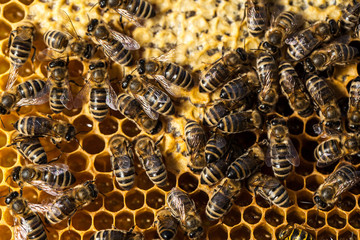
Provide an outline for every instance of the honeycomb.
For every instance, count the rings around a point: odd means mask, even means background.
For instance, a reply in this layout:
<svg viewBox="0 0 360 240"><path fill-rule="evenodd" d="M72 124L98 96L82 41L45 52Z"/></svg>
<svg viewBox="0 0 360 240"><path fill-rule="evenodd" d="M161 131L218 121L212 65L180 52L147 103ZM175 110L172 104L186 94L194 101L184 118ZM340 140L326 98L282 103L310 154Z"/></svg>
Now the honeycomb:
<svg viewBox="0 0 360 240"><path fill-rule="evenodd" d="M88 239L95 231L115 227L126 231L135 225L137 231L143 232L146 239L158 238L153 222L157 211L164 206L167 193L176 185L189 194L194 200L203 220L207 239L231 239L236 240L257 239L262 240L275 239L282 227L294 223L308 227L318 240L340 239L360 239L360 191L358 186L346 193L333 209L326 211L318 211L312 202L312 196L315 190L336 167L317 168L313 154L313 150L322 139L313 131L313 125L319 123L319 117L315 113L304 120L291 110L285 98L281 96L275 114L283 116L287 119L291 136L301 158L301 163L285 181L291 200L291 206L285 209L271 206L262 198L253 196L249 191L243 188L230 212L221 221L209 222L205 216L205 207L212 189L200 184L200 176L190 172L187 167L188 159L183 154L186 150L185 144L182 138L185 119L201 119L204 110L192 104L206 104L211 100L207 94L201 94L195 89L190 92L190 101L181 101L176 107L179 116L172 119L162 119L163 123L168 122L163 130L152 138L156 140L164 136L159 145L167 166L169 183L160 189L149 180L137 159L135 159L136 175L135 186L129 191L122 191L112 176L108 140L115 134L123 134L133 142L139 134L145 134L132 122L118 112L112 111L101 124L93 120L86 104L82 109L66 110L54 118L66 119L83 133L78 135L82 148L75 141L60 144L63 155L58 162L67 164L76 177L78 184L94 178L99 189L105 196L101 195L90 205L76 212L72 219L69 231L66 221L54 226L47 226L49 239ZM192 71L194 76L221 56L222 47L230 50L242 45L248 50L257 48L260 40L249 35L243 18L245 1L199 0L186 1L178 0L148 0L156 8L156 17L146 21L145 28L135 28L130 24L125 24L125 32L132 35L143 47L135 53L135 57L156 57L174 48L177 51L173 61ZM80 36L85 36L85 27L88 21L87 14L93 17L101 17L116 28L119 24L119 16L114 11L102 12L96 8L90 9L96 2L81 0L0 0L0 88L4 91L9 72L8 41L9 34L16 24L25 19L29 19L37 24L37 34L34 44L39 52L46 47L41 36L49 29L61 29L64 22L59 18L61 10L65 10L72 20ZM39 114L52 114L47 104L23 107L18 114L14 112L1 117L4 124L0 130L0 196L7 194L9 183L13 190L19 190L15 183L6 180L14 166L28 164L13 148L6 147L11 141L11 137L14 132L12 125L20 116ZM339 1L309 0L278 0L275 5L280 9L299 11L309 21L329 17L339 20L340 12ZM346 87L349 81L358 75L357 64L348 64L346 68L336 67L330 82L336 87L340 105L347 94ZM34 67L29 59L20 72L18 82L36 78L47 78L46 62L35 61ZM2 199L0 205L0 240L12 240L14 220ZM87 63L71 57L70 66L70 78L81 85L87 70ZM243 148L247 148L255 142L266 138L265 131L238 133L237 141ZM30 186L23 188L25 198L34 203L41 203L49 201L49 195ZM50 160L61 152L54 146L43 138L42 142ZM123 68L113 63L110 73L111 78L122 79ZM176 239L185 239L183 231L179 229ZM359 169L360 160L355 158L352 163ZM271 168L263 167L262 171L271 175ZM72 85L74 95L80 88Z"/></svg>

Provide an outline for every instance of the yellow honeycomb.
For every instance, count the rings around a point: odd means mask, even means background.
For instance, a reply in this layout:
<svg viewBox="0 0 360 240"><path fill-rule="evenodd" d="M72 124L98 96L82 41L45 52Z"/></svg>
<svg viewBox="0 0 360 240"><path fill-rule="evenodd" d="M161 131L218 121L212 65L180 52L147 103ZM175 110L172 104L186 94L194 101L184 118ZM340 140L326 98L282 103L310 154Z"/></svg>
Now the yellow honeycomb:
<svg viewBox="0 0 360 240"><path fill-rule="evenodd" d="M173 118L160 133L152 137L156 140L165 135L160 145L167 166L169 182L167 186L159 188L150 181L136 158L136 180L134 188L129 191L122 191L112 176L108 140L114 135L120 133L126 135L132 142L140 133L145 134L118 112L112 112L103 122L99 123L93 120L86 105L81 109L65 111L54 118L65 118L76 127L77 131L87 132L78 135L82 148L74 142L60 144L64 153L59 162L67 163L77 179L77 184L94 178L99 189L106 197L100 195L95 201L85 208L80 210L73 216L69 230L65 221L55 226L47 226L49 239L88 239L95 231L114 227L126 230L135 225L137 231L143 232L146 239L158 238L153 222L157 211L165 204L166 195L172 187L177 186L187 192L195 202L203 220L207 239L214 240L230 239L237 240L257 239L261 240L276 239L281 227L295 223L313 228L312 232L320 240L338 239L345 240L360 238L360 192L358 187L346 193L336 207L329 211L318 211L312 202L313 193L335 166L322 169L316 168L313 151L320 139L313 131L312 126L320 121L315 113L304 120L290 109L285 99L281 97L276 112L288 120L292 139L301 157L301 165L293 170L285 182L293 205L286 209L271 206L259 197L255 197L247 190L243 188L232 209L222 220L214 222L207 221L205 215L205 207L212 189L199 183L199 177L190 172L186 166L188 159L182 155L186 148L182 138L185 119L201 119L203 109L195 106L188 101L183 101L176 105L179 117ZM245 1L205 0L149 0L155 7L157 14L155 18L146 21L145 28L134 28L130 25L125 24L125 31L140 43L143 48L135 53L135 57L156 57L176 47L176 54L173 61L192 71L195 76L208 65L220 57L222 47L233 49L242 45L248 50L256 48L261 40L248 35L243 20ZM85 27L89 17L101 17L115 27L119 26L119 15L113 11L102 13L97 8L89 9L97 2L84 0L0 0L0 88L4 91L9 72L8 41L9 34L16 24L25 19L29 19L37 24L37 36L34 44L39 52L45 48L41 35L49 29L61 29L64 22L60 17L62 10L66 11L72 20L80 36L85 36ZM1 116L4 126L0 130L0 196L7 194L9 184L13 190L18 190L17 186L7 178L14 166L28 164L13 148L6 147L11 141L11 137L14 132L12 125L21 115L51 114L48 104L35 107L23 107L18 115L15 111L9 115ZM280 0L275 3L284 9L301 12L308 21L329 17L337 19L340 17L340 7L332 5L340 1L310 0ZM339 99L347 95L346 84L358 74L356 64L350 64L347 68L337 67L331 81L336 86ZM14 220L2 199L0 205L0 240L12 240ZM19 82L38 77L44 79L47 75L46 62L35 61L34 67L29 59L20 72ZM79 84L83 84L83 78L87 71L87 64L71 57L70 66L70 78ZM30 202L41 203L48 201L49 195L28 185L24 190L24 195ZM266 137L265 132L259 132L239 134L238 143L248 148L256 141ZM209 96L194 89L190 94L191 103L205 104L210 101ZM41 140L50 159L61 153L45 139ZM123 72L123 68L113 64L110 73L111 78L117 78L120 82ZM176 239L185 239L183 231L179 230ZM359 169L360 160L357 159L352 163ZM72 84L74 95L80 88ZM270 173L270 168L264 168L263 172ZM170 119L162 118L164 124ZM129 74L133 69L125 69Z"/></svg>

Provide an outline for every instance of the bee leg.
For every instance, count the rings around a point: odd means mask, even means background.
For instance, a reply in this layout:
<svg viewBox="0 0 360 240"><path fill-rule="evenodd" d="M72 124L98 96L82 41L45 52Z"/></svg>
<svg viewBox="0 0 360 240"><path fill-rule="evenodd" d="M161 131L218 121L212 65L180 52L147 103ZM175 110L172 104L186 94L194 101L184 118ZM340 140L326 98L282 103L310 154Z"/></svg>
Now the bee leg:
<svg viewBox="0 0 360 240"><path fill-rule="evenodd" d="M12 40L15 35L16 30L13 30L10 34L8 43L8 47L9 49L12 43Z"/></svg>
<svg viewBox="0 0 360 240"><path fill-rule="evenodd" d="M119 20L121 28L124 29L123 18L122 14L121 16L120 14L120 19Z"/></svg>
<svg viewBox="0 0 360 240"><path fill-rule="evenodd" d="M37 212L36 214L39 218L44 228L47 232L50 232L47 228L43 221Z"/></svg>
<svg viewBox="0 0 360 240"><path fill-rule="evenodd" d="M69 83L71 83L79 87L84 87L84 86L77 83L73 80L69 80Z"/></svg>
<svg viewBox="0 0 360 240"><path fill-rule="evenodd" d="M34 64L36 52L36 47L34 46L31 47L34 49L33 55L31 59L31 60Z"/></svg>

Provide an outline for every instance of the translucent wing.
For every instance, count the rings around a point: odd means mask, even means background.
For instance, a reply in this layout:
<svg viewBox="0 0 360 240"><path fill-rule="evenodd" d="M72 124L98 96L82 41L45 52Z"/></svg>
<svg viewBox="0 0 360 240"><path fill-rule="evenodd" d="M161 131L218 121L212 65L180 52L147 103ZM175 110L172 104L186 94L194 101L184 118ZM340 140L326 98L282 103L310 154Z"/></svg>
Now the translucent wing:
<svg viewBox="0 0 360 240"><path fill-rule="evenodd" d="M6 90L10 90L13 86L17 79L19 71L19 68L17 68L12 65L11 64L9 71L8 82L7 80Z"/></svg>
<svg viewBox="0 0 360 240"><path fill-rule="evenodd" d="M118 41L122 43L125 49L130 50L136 50L140 48L140 46L138 42L132 38L124 34L118 32L114 30L110 29L110 31L113 37Z"/></svg>
<svg viewBox="0 0 360 240"><path fill-rule="evenodd" d="M178 197L174 198L173 196L172 201L174 208L178 210L178 217L179 217L181 222L183 223L185 221L186 217L186 213L184 204L182 200L182 198ZM180 196L184 194L181 190L175 188L170 192L176 192L179 194L173 194L175 195Z"/></svg>
<svg viewBox="0 0 360 240"><path fill-rule="evenodd" d="M45 203L37 204L28 202L28 205L32 211L39 213L43 214L42 215L46 214L49 210L49 208L51 204L47 203Z"/></svg>
<svg viewBox="0 0 360 240"><path fill-rule="evenodd" d="M115 50L107 41L99 39L98 41L101 46L103 47L104 51L104 53L106 56L114 61L116 61L116 57L118 53L118 51L115 51Z"/></svg>
<svg viewBox="0 0 360 240"><path fill-rule="evenodd" d="M36 58L40 61L50 61L58 58L62 56L61 52L59 52L54 49L50 48L47 48L39 52L38 53Z"/></svg>
<svg viewBox="0 0 360 240"><path fill-rule="evenodd" d="M174 97L178 98L181 97L181 88L176 85L171 83L162 75L154 75L154 79L171 95Z"/></svg>
<svg viewBox="0 0 360 240"><path fill-rule="evenodd" d="M106 82L107 86L107 91L106 102L108 106L112 109L116 111L118 111L116 104L117 96L116 92L115 91L112 87L109 80L107 78Z"/></svg>
<svg viewBox="0 0 360 240"><path fill-rule="evenodd" d="M159 116L159 114L151 109L151 107L149 103L145 98L146 97L137 94L133 97L135 97L141 105L146 114L152 119L157 120Z"/></svg>
<svg viewBox="0 0 360 240"><path fill-rule="evenodd" d="M61 96L60 97L60 101L68 110L73 109L73 97L70 89L70 85L68 79L63 80L65 81L64 86L64 90Z"/></svg>
<svg viewBox="0 0 360 240"><path fill-rule="evenodd" d="M265 160L265 162L266 166L270 167L272 166L271 157L271 150L273 147L273 145L270 141L270 144L267 149Z"/></svg>
<svg viewBox="0 0 360 240"><path fill-rule="evenodd" d="M76 109L81 108L87 101L88 103L90 87L90 83L88 82L86 82L84 86L82 88L78 93L74 99L73 103L73 107Z"/></svg>
<svg viewBox="0 0 360 240"><path fill-rule="evenodd" d="M60 15L63 20L64 20L63 22L65 23L64 26L63 26L66 31L66 33L73 37L73 38L80 39L80 38L73 24L71 19L67 13L63 10L61 12L60 10Z"/></svg>
<svg viewBox="0 0 360 240"><path fill-rule="evenodd" d="M247 22L251 24L249 25L256 26L262 26L265 21L266 24L267 20L267 19L260 17L262 14L259 14L257 11L258 8L254 6L254 3L251 3L252 7L248 7L247 10ZM252 2L251 0L250 2ZM265 30L264 28L263 30Z"/></svg>
<svg viewBox="0 0 360 240"><path fill-rule="evenodd" d="M49 101L49 94L51 83L52 82L48 80L45 85L44 87L35 97L31 98L23 98L16 104L17 106L34 105L40 105L45 103Z"/></svg>
<svg viewBox="0 0 360 240"><path fill-rule="evenodd" d="M291 139L288 137L286 141L287 141L287 146L288 152L287 158L291 164L295 166L296 167L300 165L300 159L297 151Z"/></svg>
<svg viewBox="0 0 360 240"><path fill-rule="evenodd" d="M340 196L340 195L354 186L358 183L360 182L360 171L357 171L356 173L356 177L355 177L348 181L346 181L341 184L340 185L336 192L335 196L334 197L336 198Z"/></svg>
<svg viewBox="0 0 360 240"><path fill-rule="evenodd" d="M280 182L277 179L273 178L267 178L266 181L262 182L261 186L264 188L269 189L273 189L279 186Z"/></svg>
<svg viewBox="0 0 360 240"><path fill-rule="evenodd" d="M171 60L175 57L176 49L177 48L174 48L165 53L155 58L155 60L164 62L171 61L173 61Z"/></svg>
<svg viewBox="0 0 360 240"><path fill-rule="evenodd" d="M142 23L141 23L142 21L143 20L135 16L126 10L124 9L123 9L118 8L114 10L122 16L129 20L129 21L133 23L138 27L143 27Z"/></svg>
<svg viewBox="0 0 360 240"><path fill-rule="evenodd" d="M14 217L14 239L17 240L26 240L27 238L28 229L26 229L26 225L20 223L17 217Z"/></svg>

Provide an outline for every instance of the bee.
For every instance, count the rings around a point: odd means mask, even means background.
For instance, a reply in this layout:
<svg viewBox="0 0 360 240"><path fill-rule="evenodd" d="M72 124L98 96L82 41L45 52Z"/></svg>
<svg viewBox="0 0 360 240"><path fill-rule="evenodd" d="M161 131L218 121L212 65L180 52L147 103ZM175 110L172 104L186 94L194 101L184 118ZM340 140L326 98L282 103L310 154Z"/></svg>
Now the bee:
<svg viewBox="0 0 360 240"><path fill-rule="evenodd" d="M275 176L281 180L285 179L290 173L292 169L292 165L297 166L301 163L297 152L289 136L289 132L285 119L281 118L275 118L270 121L268 128L268 139L270 143L265 162L267 166L272 167Z"/></svg>
<svg viewBox="0 0 360 240"><path fill-rule="evenodd" d="M334 65L344 65L349 63L355 59L359 54L359 50L346 44L334 43L319 49L313 51L309 57L305 59L305 63L304 66L306 71L309 72L319 71L323 71Z"/></svg>
<svg viewBox="0 0 360 240"><path fill-rule="evenodd" d="M85 99L90 98L89 105L90 112L96 121L102 122L106 117L109 110L109 107L114 110L117 110L116 104L116 100L117 96L114 90L111 86L108 74L108 62L103 60L97 60L89 62L89 67L88 78L86 84L80 91L76 97L74 101L74 107L78 108L82 106Z"/></svg>
<svg viewBox="0 0 360 240"><path fill-rule="evenodd" d="M249 33L255 37L257 37L263 35L268 26L269 17L268 10L268 1L266 0L247 0L246 3L246 7L247 25Z"/></svg>
<svg viewBox="0 0 360 240"><path fill-rule="evenodd" d="M13 124L14 128L21 134L25 136L34 137L50 137L53 144L56 144L60 142L64 139L68 142L75 138L76 133L76 129L73 125L61 120L53 120L52 118L48 118L35 116L27 116L25 117L21 117L18 121Z"/></svg>
<svg viewBox="0 0 360 240"><path fill-rule="evenodd" d="M247 185L249 190L255 194L259 195L269 202L271 205L275 205L279 207L286 207L290 206L290 201L288 193L285 188L280 182L277 178L271 176L265 175L259 172L258 172L248 178Z"/></svg>
<svg viewBox="0 0 360 240"><path fill-rule="evenodd" d="M225 178L215 189L210 198L207 204L205 212L206 212L206 215L209 220L214 221L219 219L225 215L231 208L233 204L233 202L237 196L239 194L241 185L239 181L237 181Z"/></svg>
<svg viewBox="0 0 360 240"><path fill-rule="evenodd" d="M135 175L135 171L133 159L134 159L134 154L129 141L122 135L114 135L109 142L110 150L112 154L111 161L113 173L116 178L116 180L120 187L125 190L129 190L133 187L134 183Z"/></svg>
<svg viewBox="0 0 360 240"><path fill-rule="evenodd" d="M224 156L227 151L229 148L229 143L227 137L222 134L223 133L214 132L208 140L205 147L205 158L208 164L214 162Z"/></svg>
<svg viewBox="0 0 360 240"><path fill-rule="evenodd" d="M122 65L129 66L133 65L133 57L129 50L136 50L140 48L140 46L134 39L116 31L111 29L108 25L101 20L100 21L96 19L91 19L87 27L87 35L91 37L94 43L99 44L103 47L105 55L115 62Z"/></svg>
<svg viewBox="0 0 360 240"><path fill-rule="evenodd" d="M347 31L351 31L355 29L359 22L360 12L360 3L356 3L354 4L348 4L345 9L344 7L342 10L342 13L340 17L340 28L343 30Z"/></svg>
<svg viewBox="0 0 360 240"><path fill-rule="evenodd" d="M241 100L248 96L251 92L256 91L260 84L259 81L257 77L251 77L248 75L241 75L236 78L230 81L223 86L220 91L220 98L226 101L230 101Z"/></svg>
<svg viewBox="0 0 360 240"><path fill-rule="evenodd" d="M76 179L73 174L69 171L69 167L64 164L48 164L44 165L27 165L26 167L18 166L14 168L11 174L11 179L21 187L26 183L33 185L39 189L43 190L52 195L56 195L62 190L69 187L75 183Z"/></svg>
<svg viewBox="0 0 360 240"><path fill-rule="evenodd" d="M357 184L360 180L360 172L355 169L351 164L345 164L345 163L341 165L325 179L324 183L320 185L314 194L313 200L317 207L323 210L334 206L337 201L341 195L343 193Z"/></svg>
<svg viewBox="0 0 360 240"><path fill-rule="evenodd" d="M260 114L257 110L248 110L246 111L242 111L227 115L220 120L217 125L217 129L224 133L230 134L242 132L250 130L256 128L258 129L262 127L263 121L263 120Z"/></svg>
<svg viewBox="0 0 360 240"><path fill-rule="evenodd" d="M0 114L3 115L8 114L12 111L18 111L21 106L28 105L40 105L46 102L48 99L39 99L38 96L39 94L45 86L46 82L42 80L38 79L31 79L33 80L28 80L22 83L11 89L5 91L1 93L0 98Z"/></svg>
<svg viewBox="0 0 360 240"><path fill-rule="evenodd" d="M157 230L158 234L162 240L170 240L174 238L177 232L177 229L179 224L177 220L173 217L170 210L166 208L157 212L156 219Z"/></svg>
<svg viewBox="0 0 360 240"><path fill-rule="evenodd" d="M314 240L313 236L309 233L303 229L298 228L295 226L287 225L286 227L281 230L278 237L279 237L279 240L289 240L293 239L306 240Z"/></svg>
<svg viewBox="0 0 360 240"><path fill-rule="evenodd" d="M295 70L290 63L283 60L280 64L279 69L280 81L279 81L282 93L288 100L290 107L302 117L308 117L313 113L313 109L310 97L306 91L305 87Z"/></svg>
<svg viewBox="0 0 360 240"><path fill-rule="evenodd" d="M17 151L26 159L30 161L35 164L45 164L48 162L46 153L38 138L36 137L27 137L20 134L13 139L11 144L6 147L15 146L16 146Z"/></svg>
<svg viewBox="0 0 360 240"><path fill-rule="evenodd" d="M128 231L121 230L115 229L107 229L105 230L101 230L96 232L91 236L90 240L143 240L144 238L142 234L138 232L134 232L132 228Z"/></svg>
<svg viewBox="0 0 360 240"><path fill-rule="evenodd" d="M68 218L71 219L71 215L72 217L78 209L85 207L97 198L99 192L95 184L91 181L87 181L84 183L76 186L68 190L61 195L54 199L52 203L48 206L45 215L45 221L51 224L56 224Z"/></svg>
<svg viewBox="0 0 360 240"><path fill-rule="evenodd" d="M275 60L273 56L269 53L263 50L259 55L256 62L257 66L257 71L261 85L261 90L258 96L259 104L258 108L261 112L266 113L272 112L274 109L279 97L278 90L279 86L278 85L278 68Z"/></svg>
<svg viewBox="0 0 360 240"><path fill-rule="evenodd" d="M163 161L162 154L157 146L159 141L155 143L152 139L144 135L138 137L134 149L136 154L147 174L150 180L156 185L160 187L166 185L167 181L167 173L165 165Z"/></svg>
<svg viewBox="0 0 360 240"><path fill-rule="evenodd" d="M203 120L203 124L210 127L216 127L220 120L224 117L229 114L234 110L241 111L246 108L246 100L239 100L235 101L220 101L215 103L206 108L205 111Z"/></svg>
<svg viewBox="0 0 360 240"><path fill-rule="evenodd" d="M215 62L211 64L209 69L206 71L204 73L200 80L199 89L200 93L206 93L204 92L210 93L214 91L219 87L226 83L232 77L236 70L240 67L248 62L248 55L243 48L238 48L234 51L231 51L227 53Z"/></svg>
<svg viewBox="0 0 360 240"><path fill-rule="evenodd" d="M136 99L125 93L120 93L117 99L117 108L119 111L121 113L127 118L133 121L142 129L146 132L153 135L159 133L162 128L162 122L158 120L155 120L151 118L145 113L140 104Z"/></svg>
<svg viewBox="0 0 360 240"><path fill-rule="evenodd" d="M352 80L348 93L349 93L349 100L347 117L348 123L348 127L353 131L358 131L360 128L360 77L356 77L356 78Z"/></svg>
<svg viewBox="0 0 360 240"><path fill-rule="evenodd" d="M200 124L193 120L188 120L186 124L184 129L185 135L185 140L187 148L188 153L190 156L190 160L188 166L192 172L196 173L197 175L206 166L206 162L204 154L204 150L206 145L206 137L205 132L201 126Z"/></svg>
<svg viewBox="0 0 360 240"><path fill-rule="evenodd" d="M262 149L256 144L251 147L242 155L233 161L228 168L226 173L226 177L230 179L237 180L242 180L249 177L260 169L264 163L265 157L265 155Z"/></svg>
<svg viewBox="0 0 360 240"><path fill-rule="evenodd" d="M360 152L360 140L359 136L352 134L342 134L341 136L333 137L327 140L320 143L314 150L314 156L317 161L317 167L325 167L334 163L345 157L346 159L350 155L354 155Z"/></svg>
<svg viewBox="0 0 360 240"><path fill-rule="evenodd" d="M339 106L337 105L334 92L326 82L325 80L316 75L309 75L306 79L306 87L310 95L314 102L320 110L320 114L321 122L327 130L332 130L341 131L341 112Z"/></svg>
<svg viewBox="0 0 360 240"><path fill-rule="evenodd" d="M232 153L230 150L226 155L218 159L214 162L209 164L204 168L203 169L201 173L201 178L200 183L206 185L211 186L219 182L225 177L227 169L232 162Z"/></svg>
<svg viewBox="0 0 360 240"><path fill-rule="evenodd" d="M148 83L143 82L136 77L132 75L127 75L122 83L122 88L127 89L129 93L137 99L141 105L143 109L148 115L151 119L158 119L158 114L166 115L167 116L175 114L175 108L170 97L165 93L158 88Z"/></svg>
<svg viewBox="0 0 360 240"><path fill-rule="evenodd" d="M287 38L295 32L303 23L302 16L291 11L284 11L278 15L272 23L270 29L267 30L265 34L265 40L262 45L264 49L268 51L273 54L276 54L280 48L284 47L285 39Z"/></svg>
<svg viewBox="0 0 360 240"><path fill-rule="evenodd" d="M5 198L5 202L10 210L11 214L15 217L14 239L24 239L45 240L47 239L45 228L39 215L32 210L29 206L28 202L17 192L12 192Z"/></svg>
<svg viewBox="0 0 360 240"><path fill-rule="evenodd" d="M202 221L199 214L197 212L195 202L185 193L179 189L174 187L170 192L167 197L167 203L170 210L174 218L176 218L180 223L180 225L190 239L196 239L200 238L203 234L204 230L202 226Z"/></svg>
<svg viewBox="0 0 360 240"><path fill-rule="evenodd" d="M314 49L322 43L327 42L336 37L339 33L339 28L337 22L333 19L329 19L326 21L320 21L316 22L309 27L297 33L293 36L287 39L286 42L288 45L287 52L289 56L292 60L297 61L301 60L310 54L312 51Z"/></svg>
<svg viewBox="0 0 360 240"><path fill-rule="evenodd" d="M21 26L20 24L15 30L11 31L8 42L9 54L11 66L7 83L6 88L7 90L11 89L13 85L17 79L19 69L25 64L31 53L31 49L35 49L34 50L31 60L34 62L36 52L36 48L33 44L33 42L36 30L34 25L29 22L23 22Z"/></svg>

